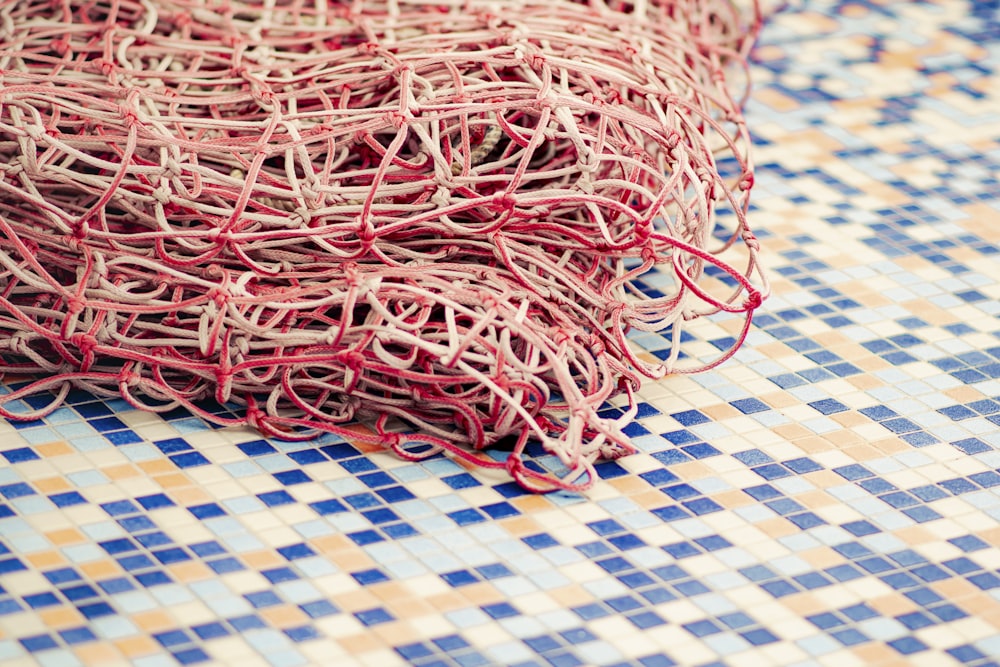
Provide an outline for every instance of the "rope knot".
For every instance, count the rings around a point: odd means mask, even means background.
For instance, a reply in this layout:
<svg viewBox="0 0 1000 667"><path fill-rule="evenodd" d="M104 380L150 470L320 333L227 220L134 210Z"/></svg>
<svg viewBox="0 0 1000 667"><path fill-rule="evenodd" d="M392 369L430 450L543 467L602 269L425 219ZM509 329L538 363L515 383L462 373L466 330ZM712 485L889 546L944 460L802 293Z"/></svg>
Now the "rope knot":
<svg viewBox="0 0 1000 667"><path fill-rule="evenodd" d="M518 205L518 198L514 195L506 191L492 195L486 206L488 210L495 213L511 211Z"/></svg>
<svg viewBox="0 0 1000 667"><path fill-rule="evenodd" d="M399 130L407 126L408 122L412 120L412 114L407 111L406 112L400 111L390 111L385 114L385 118L387 121L394 129Z"/></svg>
<svg viewBox="0 0 1000 667"><path fill-rule="evenodd" d="M139 119L138 112L134 109L124 105L119 105L119 113L124 122L125 126L129 128L143 125Z"/></svg>
<svg viewBox="0 0 1000 667"><path fill-rule="evenodd" d="M117 67L115 63L109 60L102 58L97 58L92 61L94 67L96 67L104 76L109 77L116 71Z"/></svg>
<svg viewBox="0 0 1000 667"><path fill-rule="evenodd" d="M65 37L60 37L51 42L51 49L61 56L65 56L70 51L71 47L70 41Z"/></svg>
<svg viewBox="0 0 1000 667"><path fill-rule="evenodd" d="M91 357L99 342L95 336L84 333L76 333L70 336L69 342L80 350L81 354L87 358Z"/></svg>
<svg viewBox="0 0 1000 667"><path fill-rule="evenodd" d="M570 342L572 340L572 336L564 327L554 326L549 329L548 334L553 343L560 346Z"/></svg>
<svg viewBox="0 0 1000 667"><path fill-rule="evenodd" d="M222 310L228 302L230 297L232 296L229 291L221 287L212 287L207 293L208 298L212 301L219 310Z"/></svg>
<svg viewBox="0 0 1000 667"><path fill-rule="evenodd" d="M74 295L67 300L67 311L70 316L76 315L82 312L86 308L88 304L87 300Z"/></svg>
<svg viewBox="0 0 1000 667"><path fill-rule="evenodd" d="M500 306L500 301L494 293L483 291L478 294L482 306L487 310L498 310Z"/></svg>
<svg viewBox="0 0 1000 667"><path fill-rule="evenodd" d="M763 304L763 296L761 292L755 289L754 289L749 292L745 301L744 302L744 309L748 312L756 309Z"/></svg>
<svg viewBox="0 0 1000 667"><path fill-rule="evenodd" d="M220 36L219 40L224 46L235 49L245 45L245 40L242 35L235 33L229 33L224 35Z"/></svg>
<svg viewBox="0 0 1000 667"><path fill-rule="evenodd" d="M121 370L120 370L117 376L117 382L120 388L124 389L138 386L141 382L141 376L132 369L132 365L130 364Z"/></svg>
<svg viewBox="0 0 1000 667"><path fill-rule="evenodd" d="M358 373L364 367L366 359L363 353L355 350L347 350L336 353L337 360L354 373Z"/></svg>

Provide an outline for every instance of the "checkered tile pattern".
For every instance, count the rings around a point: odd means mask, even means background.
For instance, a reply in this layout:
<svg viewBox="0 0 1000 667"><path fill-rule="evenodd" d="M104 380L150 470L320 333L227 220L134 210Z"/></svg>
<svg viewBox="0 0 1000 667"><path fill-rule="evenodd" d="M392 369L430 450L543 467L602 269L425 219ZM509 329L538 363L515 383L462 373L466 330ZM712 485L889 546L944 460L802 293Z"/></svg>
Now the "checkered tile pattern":
<svg viewBox="0 0 1000 667"><path fill-rule="evenodd" d="M266 440L249 431L217 429L183 412L151 415L79 392L45 420L0 424L0 664L7 666L133 665L147 667L205 664L284 667L303 665L467 667L486 665L551 666L968 665L1000 665L1000 73L1000 10L996 1L879 2L818 0L793 4L771 18L754 59L755 92L747 112L757 140L758 183L753 219L765 246L774 287L743 350L727 364L703 375L674 377L642 388L640 416L628 431L641 453L599 466L601 480L589 494L527 495L506 480L441 457L413 465L330 436L308 444ZM739 322L722 318L701 323L688 334L687 354L708 357L729 346ZM669 344L654 334L636 334L633 343L652 357L663 356Z"/></svg>

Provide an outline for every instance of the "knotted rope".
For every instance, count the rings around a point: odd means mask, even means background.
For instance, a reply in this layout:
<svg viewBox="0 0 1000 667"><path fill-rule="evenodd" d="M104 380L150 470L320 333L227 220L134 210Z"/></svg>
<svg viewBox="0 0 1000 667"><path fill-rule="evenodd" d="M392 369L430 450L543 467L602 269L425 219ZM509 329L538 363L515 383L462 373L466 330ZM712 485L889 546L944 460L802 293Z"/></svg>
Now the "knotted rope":
<svg viewBox="0 0 1000 667"><path fill-rule="evenodd" d="M747 322L725 360L740 343L766 288L746 216L753 177L742 107L745 59L760 18L739 13L728 0L616 1L357 0L349 2L194 0L7 0L0 9L0 368L9 377L31 377L3 397L0 414L11 419L39 418L59 406L73 386L159 413L181 407L219 425L249 424L277 438L304 438L328 431L415 459L443 451L479 466L505 468L526 489L583 488L593 480L593 461L633 451L621 429L633 416L639 379L700 369L679 364L681 331L689 320L720 311L743 314ZM626 333L669 330L673 345L665 362L651 361L630 349ZM538 442L567 467L556 477L525 461L527 443ZM653 268L672 279L654 295L640 290L636 281ZM605 401L624 394L631 408L618 420L597 415ZM238 416L223 416L205 406L206 399L238 406ZM26 412L20 399L42 395L52 399ZM481 450L507 447L500 461Z"/></svg>

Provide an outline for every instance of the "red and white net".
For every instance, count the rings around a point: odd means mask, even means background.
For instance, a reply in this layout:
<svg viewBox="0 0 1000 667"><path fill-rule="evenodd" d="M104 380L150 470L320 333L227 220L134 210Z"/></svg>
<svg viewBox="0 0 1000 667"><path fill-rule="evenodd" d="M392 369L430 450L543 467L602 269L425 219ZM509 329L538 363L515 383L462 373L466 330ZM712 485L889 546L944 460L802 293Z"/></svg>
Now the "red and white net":
<svg viewBox="0 0 1000 667"><path fill-rule="evenodd" d="M0 371L30 381L4 396L0 415L35 419L58 406L74 386L157 412L183 407L221 424L248 424L272 436L300 439L327 431L415 458L445 450L475 465L504 468L527 489L580 488L593 480L593 461L633 450L621 429L635 413L633 394L642 378L695 370L677 362L685 323L720 310L749 316L766 290L746 216L753 177L741 107L745 91L745 59L760 19L725 0L622 2L591 0L271 2L192 0L7 1L0 7ZM665 362L635 353L625 338L629 330L670 331L672 350ZM537 441L567 468L559 477L526 465L523 451ZM598 416L606 401L624 394L633 408L618 419ZM636 282L652 269L667 277L652 296ZM21 398L50 395L46 408L14 409ZM204 408L206 399L237 406L236 417ZM498 458L480 450L506 447Z"/></svg>

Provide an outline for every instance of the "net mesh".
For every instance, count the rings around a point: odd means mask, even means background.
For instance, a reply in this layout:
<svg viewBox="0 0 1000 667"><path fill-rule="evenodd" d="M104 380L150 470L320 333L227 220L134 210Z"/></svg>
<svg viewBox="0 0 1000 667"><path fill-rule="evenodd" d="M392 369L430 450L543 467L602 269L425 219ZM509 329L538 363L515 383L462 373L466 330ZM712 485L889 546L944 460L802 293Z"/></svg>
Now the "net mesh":
<svg viewBox="0 0 1000 667"><path fill-rule="evenodd" d="M327 431L413 459L445 451L478 466L504 468L526 489L582 488L593 481L593 461L633 451L621 430L635 414L634 392L643 378L699 370L680 361L680 335L689 320L723 310L746 317L738 345L767 286L759 275L757 243L745 221L753 175L742 105L746 85L745 60L760 18L725 1L619 2L592 0L276 2L138 0L6 1L0 5L0 364L8 379L30 378L3 397L0 414L11 419L38 418L60 405L74 386L160 413L182 407L219 424L247 424L276 437L305 438ZM625 338L630 330L669 331L673 346L664 361L635 353ZM558 457L564 469L555 475L525 460L529 441ZM669 278L656 294L639 288L638 278L652 269ZM612 420L597 414L609 399L623 396L630 409ZM205 400L236 406L235 413L212 411Z"/></svg>

